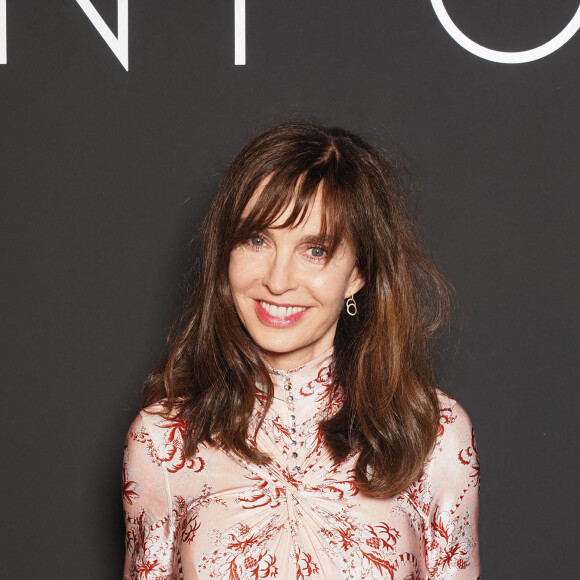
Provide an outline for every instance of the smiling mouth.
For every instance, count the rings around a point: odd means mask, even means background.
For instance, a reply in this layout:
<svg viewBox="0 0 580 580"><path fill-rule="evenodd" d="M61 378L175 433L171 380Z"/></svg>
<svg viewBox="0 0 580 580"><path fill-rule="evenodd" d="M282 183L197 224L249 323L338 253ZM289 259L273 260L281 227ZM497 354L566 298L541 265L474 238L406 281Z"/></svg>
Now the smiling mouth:
<svg viewBox="0 0 580 580"><path fill-rule="evenodd" d="M262 308L271 316L275 318L284 319L297 314L306 310L308 308L297 306L279 306L260 300L259 303Z"/></svg>

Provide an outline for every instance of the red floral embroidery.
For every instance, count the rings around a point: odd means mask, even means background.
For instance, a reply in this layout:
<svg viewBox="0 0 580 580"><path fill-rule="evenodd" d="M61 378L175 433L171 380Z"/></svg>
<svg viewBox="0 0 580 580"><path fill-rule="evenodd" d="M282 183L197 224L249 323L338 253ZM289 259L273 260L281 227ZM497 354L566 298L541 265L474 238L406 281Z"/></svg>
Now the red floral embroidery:
<svg viewBox="0 0 580 580"><path fill-rule="evenodd" d="M319 568L318 564L314 561L313 557L308 553L299 548L296 554L297 572L297 580L303 580L306 578L310 577L314 574L319 574Z"/></svg>
<svg viewBox="0 0 580 580"><path fill-rule="evenodd" d="M400 532L396 529L384 522L374 525L361 525L346 508L329 520L334 520L334 525L325 527L320 530L327 539L330 546L336 546L329 551L337 561L339 555L351 567L358 571L359 577L372 577L372 571L379 573L381 577L394 578L394 573L403 565L414 571L417 569L417 561L413 555L405 552L397 555L395 550L397 542L401 536ZM349 568L344 566L341 573L346 576Z"/></svg>
<svg viewBox="0 0 580 580"><path fill-rule="evenodd" d="M134 500L136 500L140 495L134 490L137 486L137 482L129 480L128 481L128 477L126 461L124 461L123 468L122 493L124 502L132 506Z"/></svg>
<svg viewBox="0 0 580 580"><path fill-rule="evenodd" d="M470 465L472 469L470 476L472 478L474 478L477 484L479 483L480 473L479 459L478 458L474 432L472 429L471 445L460 450L458 454L458 458L460 462L464 465Z"/></svg>
<svg viewBox="0 0 580 580"><path fill-rule="evenodd" d="M438 437L440 438L444 435L445 426L454 423L456 419L455 415L453 415L453 411L451 407L441 407L440 410L440 418L438 432Z"/></svg>
<svg viewBox="0 0 580 580"><path fill-rule="evenodd" d="M205 467L205 461L198 451L206 446L201 444L195 457L191 459L186 459L183 447L183 438L185 427L184 423L176 419L169 419L157 424L162 430L164 444L156 448L147 431L144 426L139 432L131 434L132 438L137 442L146 444L149 455L153 461L159 465L163 465L170 473L174 473L184 468L189 469L196 473L201 472Z"/></svg>
<svg viewBox="0 0 580 580"><path fill-rule="evenodd" d="M259 482L255 487L239 496L239 501L244 509L253 509L268 506L272 508L276 508L280 506L280 499L284 494L283 488L279 487L274 487L265 480L258 480Z"/></svg>
<svg viewBox="0 0 580 580"><path fill-rule="evenodd" d="M126 536L126 548L133 558L133 573L137 572L136 578L143 578L147 580L167 580L168 568L159 561L160 555L172 555L173 547L170 542L158 542L157 530L167 524L168 518L166 517L154 522L149 522L143 509L137 516L126 516L127 529Z"/></svg>
<svg viewBox="0 0 580 580"><path fill-rule="evenodd" d="M224 533L218 533L212 550L202 555L200 568L208 571L210 578L222 578L226 577L232 580L268 578L275 578L278 574L278 568L276 564L276 556L264 547L280 528L271 521L261 529L253 531L247 526L240 523Z"/></svg>

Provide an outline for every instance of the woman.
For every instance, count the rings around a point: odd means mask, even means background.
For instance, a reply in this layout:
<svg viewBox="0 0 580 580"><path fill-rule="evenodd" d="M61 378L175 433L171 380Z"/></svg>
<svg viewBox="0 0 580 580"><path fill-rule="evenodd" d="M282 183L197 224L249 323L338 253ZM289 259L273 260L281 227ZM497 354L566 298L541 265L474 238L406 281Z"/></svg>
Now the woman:
<svg viewBox="0 0 580 580"><path fill-rule="evenodd" d="M238 154L227 172L202 228L202 262L190 303L171 336L165 358L146 381L145 408L129 429L124 470L124 493L127 529L125 579L387 578L392 579L476 579L479 575L477 528L478 466L470 421L460 405L436 389L429 356L429 339L445 318L448 302L447 286L416 242L393 165L374 147L344 130L292 123L279 126L255 138Z"/></svg>

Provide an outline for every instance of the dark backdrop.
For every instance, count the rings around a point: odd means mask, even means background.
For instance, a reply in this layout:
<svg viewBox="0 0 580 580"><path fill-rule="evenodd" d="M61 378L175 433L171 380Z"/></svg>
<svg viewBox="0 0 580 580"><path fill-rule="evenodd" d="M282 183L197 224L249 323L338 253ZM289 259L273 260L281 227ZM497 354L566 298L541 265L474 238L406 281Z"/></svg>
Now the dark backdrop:
<svg viewBox="0 0 580 580"><path fill-rule="evenodd" d="M445 390L459 399L474 420L482 463L481 542L485 578L530 580L574 576L576 571L579 411L579 162L580 32L554 53L529 63L499 64L473 55L451 39L426 0L247 0L247 65L234 65L234 0L134 0L129 3L129 71L124 68L75 0L7 0L7 63L0 66L0 157L2 281L2 424L5 459L2 471L3 578L88 579L120 578L122 555L120 464L125 433L138 408L143 380L157 359L180 297L179 289L189 257L187 246L231 157L253 134L286 119L306 119L348 127L406 157L422 202L420 216L435 260L457 289L461 329L444 356ZM445 5L457 26L476 42L500 51L519 51L542 45L565 27L578 9L578 0L446 0ZM117 0L93 0L93 5L116 34Z"/></svg>

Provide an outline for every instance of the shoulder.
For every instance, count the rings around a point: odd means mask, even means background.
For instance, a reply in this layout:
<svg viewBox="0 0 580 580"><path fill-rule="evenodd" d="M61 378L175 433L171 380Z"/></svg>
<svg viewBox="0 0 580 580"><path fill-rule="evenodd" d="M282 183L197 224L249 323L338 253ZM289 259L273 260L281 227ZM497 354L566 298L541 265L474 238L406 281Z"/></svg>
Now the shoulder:
<svg viewBox="0 0 580 580"><path fill-rule="evenodd" d="M442 392L438 391L440 411L439 431L433 451L426 464L426 474L434 487L441 487L449 491L456 486L464 488L473 486L477 487L479 483L479 464L472 423L465 409L455 400Z"/></svg>
<svg viewBox="0 0 580 580"><path fill-rule="evenodd" d="M129 443L134 442L145 444L149 449L151 453L159 457L165 456L168 447L177 448L182 448L185 434L185 424L177 415L176 411L167 408L167 406L160 402L142 409L133 421L129 429L127 438Z"/></svg>
<svg viewBox="0 0 580 580"><path fill-rule="evenodd" d="M136 436L140 434L145 434L158 437L162 435L166 429L170 428L172 424L180 422L176 417L176 412L169 409L160 402L144 408L139 412L131 424L129 431L129 436Z"/></svg>
<svg viewBox="0 0 580 580"><path fill-rule="evenodd" d="M454 447L461 446L467 443L471 443L473 438L473 427L469 416L463 407L457 401L438 389L437 391L440 409L439 418L439 427L437 441L437 445L449 446Z"/></svg>
<svg viewBox="0 0 580 580"><path fill-rule="evenodd" d="M157 465L161 466L171 474L175 474L181 470L197 472L202 470L205 465L205 459L199 454L201 443L194 455L185 455L185 442L188 429L186 421L178 415L177 410L169 408L161 402L142 409L130 427L128 438L130 444L131 439L145 446L150 457Z"/></svg>

